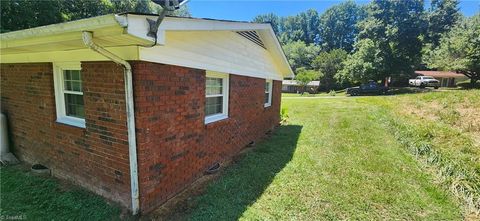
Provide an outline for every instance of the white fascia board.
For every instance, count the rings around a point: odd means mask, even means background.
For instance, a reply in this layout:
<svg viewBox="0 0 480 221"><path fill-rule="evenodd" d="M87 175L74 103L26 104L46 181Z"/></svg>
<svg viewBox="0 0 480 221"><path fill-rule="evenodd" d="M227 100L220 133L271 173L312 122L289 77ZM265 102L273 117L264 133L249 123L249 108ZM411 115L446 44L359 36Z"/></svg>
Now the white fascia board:
<svg viewBox="0 0 480 221"><path fill-rule="evenodd" d="M265 30L261 30L258 32L260 36L271 53L273 57L275 57L278 66L282 67L281 68L280 72L284 78L292 77L293 79L294 75L294 74L285 55L280 43L274 32L272 27L268 24L269 28Z"/></svg>
<svg viewBox="0 0 480 221"><path fill-rule="evenodd" d="M269 29L271 25L260 23L238 22L234 22L214 20L192 18L170 17L165 17L159 27L159 30L170 31L241 31L254 30ZM132 33L141 29L148 30L148 24L146 21L147 18L155 21L158 16L143 15L131 14L127 14L128 22L129 26L134 24L139 25L140 23L140 28L136 27L132 27Z"/></svg>
<svg viewBox="0 0 480 221"><path fill-rule="evenodd" d="M255 23L241 22L233 22L213 20L201 19L185 18L167 17L162 23L159 28L159 29L175 31L239 31L258 30L267 29L271 26L268 24Z"/></svg>
<svg viewBox="0 0 480 221"><path fill-rule="evenodd" d="M147 20L146 21L147 17L152 20L156 21L157 16L147 16L143 15L127 14L122 14L123 18L127 21L125 23L127 24L126 29L127 33L136 37L148 40L153 44L155 40L154 38L147 36L147 34L149 30L149 24ZM157 33L157 44L163 45L164 43L164 31L162 30L158 30Z"/></svg>
<svg viewBox="0 0 480 221"><path fill-rule="evenodd" d="M70 22L48 25L39 27L16 31L0 34L0 40L18 40L28 38L39 37L66 33L97 29L114 26L118 26L122 27L125 25L125 21L119 16L112 14L108 14L110 15L105 15L96 17L78 20Z"/></svg>
<svg viewBox="0 0 480 221"><path fill-rule="evenodd" d="M288 59L287 59L282 47L281 47L280 43L277 38L275 33L274 33L273 29L270 24L269 31L271 35L274 40L276 48L284 62L287 67L288 71L288 72L283 74L285 78L286 77L290 77L292 78L295 76L293 70L292 70L290 65Z"/></svg>

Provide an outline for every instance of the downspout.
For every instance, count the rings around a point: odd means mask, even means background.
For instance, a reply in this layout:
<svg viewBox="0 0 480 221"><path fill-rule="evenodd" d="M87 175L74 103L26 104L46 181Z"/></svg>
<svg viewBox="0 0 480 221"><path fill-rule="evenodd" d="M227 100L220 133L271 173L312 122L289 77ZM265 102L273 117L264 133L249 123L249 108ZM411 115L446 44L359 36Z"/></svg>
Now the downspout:
<svg viewBox="0 0 480 221"><path fill-rule="evenodd" d="M137 153L136 144L135 123L134 108L133 93L132 74L132 70L130 64L125 60L96 44L93 40L93 36L92 32L84 31L82 33L82 38L84 43L87 47L111 60L116 63L121 65L124 67L124 71L125 91L126 102L127 124L130 168L131 188L132 211L133 215L138 214L139 210L139 197L138 176Z"/></svg>

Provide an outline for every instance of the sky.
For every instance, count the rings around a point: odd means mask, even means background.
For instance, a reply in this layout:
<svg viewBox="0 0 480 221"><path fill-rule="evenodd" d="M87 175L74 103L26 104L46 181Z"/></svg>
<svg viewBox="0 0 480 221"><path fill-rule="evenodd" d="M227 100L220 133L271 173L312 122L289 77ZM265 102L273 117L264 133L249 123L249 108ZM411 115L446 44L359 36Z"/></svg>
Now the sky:
<svg viewBox="0 0 480 221"><path fill-rule="evenodd" d="M343 1L340 0L189 0L188 6L193 17L231 20L246 21L251 21L256 15L268 13L272 12L278 15L283 16L295 15L311 8L316 9L320 14L330 7ZM480 0L460 0L460 9L463 14L469 16L479 12L480 8ZM368 0L357 0L356 2L360 4L365 4L369 2Z"/></svg>

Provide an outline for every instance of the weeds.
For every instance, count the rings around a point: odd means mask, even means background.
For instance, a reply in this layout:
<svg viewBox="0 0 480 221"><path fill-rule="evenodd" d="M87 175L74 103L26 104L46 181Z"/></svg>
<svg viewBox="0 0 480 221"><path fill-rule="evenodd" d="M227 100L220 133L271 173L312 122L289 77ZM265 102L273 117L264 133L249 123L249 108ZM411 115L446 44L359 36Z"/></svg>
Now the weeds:
<svg viewBox="0 0 480 221"><path fill-rule="evenodd" d="M480 217L480 177L478 171L479 169L460 160L451 157L446 153L442 153L440 149L436 148L437 143L435 142L436 134L449 135L454 135L449 131L441 131L437 126L427 122L422 122L422 124L414 125L415 122L420 123L410 118L406 119L402 117L389 116L387 112L383 111L382 114L378 114L376 117L384 122L400 143L420 161L426 166L433 168L442 185L452 193L456 197L462 201L465 206L466 213L471 216ZM458 118L456 112L450 110L442 117L446 122L450 122ZM470 149L472 144L471 142L463 142L464 149Z"/></svg>
<svg viewBox="0 0 480 221"><path fill-rule="evenodd" d="M280 114L281 124L287 124L287 121L289 117L287 108L283 107L282 106Z"/></svg>

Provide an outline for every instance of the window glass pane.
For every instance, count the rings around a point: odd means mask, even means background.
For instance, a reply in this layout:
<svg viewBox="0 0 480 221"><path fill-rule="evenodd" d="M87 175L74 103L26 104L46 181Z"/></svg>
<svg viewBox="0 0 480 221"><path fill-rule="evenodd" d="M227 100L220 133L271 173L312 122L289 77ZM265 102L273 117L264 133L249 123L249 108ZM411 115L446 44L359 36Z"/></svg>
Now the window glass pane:
<svg viewBox="0 0 480 221"><path fill-rule="evenodd" d="M66 115L69 116L81 118L85 118L84 109L84 104L83 95L69 94L68 95L66 92L65 97Z"/></svg>
<svg viewBox="0 0 480 221"><path fill-rule="evenodd" d="M205 109L206 116L222 113L223 107L223 96L218 96L220 97L210 97L206 98L206 102Z"/></svg>
<svg viewBox="0 0 480 221"><path fill-rule="evenodd" d="M82 84L80 70L64 70L64 86L65 90L71 91L75 91L82 92Z"/></svg>
<svg viewBox="0 0 480 221"><path fill-rule="evenodd" d="M207 77L206 84L206 95L215 95L222 94L223 80L224 79L218 78L213 78Z"/></svg>
<svg viewBox="0 0 480 221"><path fill-rule="evenodd" d="M265 92L264 103L266 104L270 103L270 94L271 82L266 82L265 85Z"/></svg>

